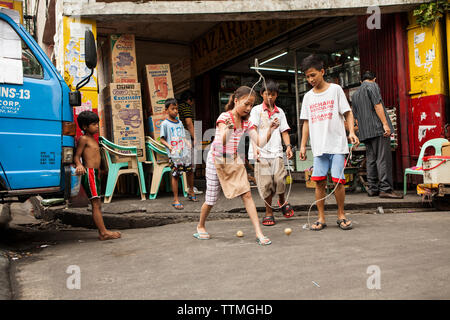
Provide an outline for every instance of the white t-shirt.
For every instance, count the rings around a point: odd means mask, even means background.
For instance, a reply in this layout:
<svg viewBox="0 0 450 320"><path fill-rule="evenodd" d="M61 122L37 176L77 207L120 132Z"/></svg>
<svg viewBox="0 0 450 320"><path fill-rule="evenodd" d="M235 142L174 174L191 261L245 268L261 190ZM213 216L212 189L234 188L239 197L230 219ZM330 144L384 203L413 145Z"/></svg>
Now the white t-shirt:
<svg viewBox="0 0 450 320"><path fill-rule="evenodd" d="M313 155L316 157L325 154L347 154L349 151L344 122L344 113L351 110L348 102L342 88L338 84L330 83L329 88L323 92L319 93L314 93L313 89L307 92L303 99L300 120L308 120L309 124L309 133Z"/></svg>
<svg viewBox="0 0 450 320"><path fill-rule="evenodd" d="M290 129L285 114L282 109L275 106L271 113L263 103L252 108L249 120L253 125L257 127L257 131L261 139L265 139L267 136L267 130L269 130L271 122L277 118L280 124L278 128L273 132L270 139L264 147L260 151L260 158L272 158L283 157L283 151L281 133ZM250 143L248 157L250 159L254 159L253 145Z"/></svg>

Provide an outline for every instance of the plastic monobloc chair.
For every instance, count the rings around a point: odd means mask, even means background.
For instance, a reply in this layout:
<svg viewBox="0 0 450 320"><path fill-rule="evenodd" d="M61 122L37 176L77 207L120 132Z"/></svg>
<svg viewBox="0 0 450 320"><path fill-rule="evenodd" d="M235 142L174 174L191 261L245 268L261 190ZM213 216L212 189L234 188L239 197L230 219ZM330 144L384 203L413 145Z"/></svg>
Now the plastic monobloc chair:
<svg viewBox="0 0 450 320"><path fill-rule="evenodd" d="M441 155L442 150L442 146L443 144L448 142L448 140L443 138L435 138L437 139L432 139L426 142L422 145L421 149L416 166L408 168L405 169L404 176L404 195L406 195L407 191L407 176L408 174L417 175L423 175L422 165L424 153L428 147L433 147L435 150L435 155Z"/></svg>
<svg viewBox="0 0 450 320"><path fill-rule="evenodd" d="M123 174L136 174L139 182L139 188L141 196L141 200L146 200L145 193L147 193L145 184L144 173L142 163L138 159L136 147L121 146L113 143L101 136L99 138L99 142L101 147L108 171L107 184L105 194L104 203L110 203L112 198L117 181L119 176Z"/></svg>
<svg viewBox="0 0 450 320"><path fill-rule="evenodd" d="M169 172L170 174L171 170L169 164L169 160L167 152L162 144L147 136L146 139L146 146L147 158L149 162L151 162L153 169L149 195L149 199L155 199L159 190L160 185L165 173ZM186 174L187 173L183 172L181 181L184 198L188 196L187 181ZM166 191L170 191L171 187L170 180L166 178Z"/></svg>

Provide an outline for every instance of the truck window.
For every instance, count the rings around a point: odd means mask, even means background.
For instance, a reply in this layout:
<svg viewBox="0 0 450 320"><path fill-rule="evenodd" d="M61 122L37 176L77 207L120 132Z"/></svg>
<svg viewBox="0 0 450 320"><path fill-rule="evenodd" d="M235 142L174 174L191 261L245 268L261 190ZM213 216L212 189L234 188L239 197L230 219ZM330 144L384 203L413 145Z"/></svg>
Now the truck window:
<svg viewBox="0 0 450 320"><path fill-rule="evenodd" d="M29 77L41 79L44 77L43 69L39 62L23 40L22 41L22 54L23 76L25 77Z"/></svg>
<svg viewBox="0 0 450 320"><path fill-rule="evenodd" d="M44 74L43 69L39 62L24 41L12 27L5 20L0 20L0 38L4 38L7 43L11 46L7 56L4 57L19 60L21 56L24 77L29 77L41 79L44 78ZM3 46L3 42L0 40L0 42ZM1 55L2 50L0 50Z"/></svg>

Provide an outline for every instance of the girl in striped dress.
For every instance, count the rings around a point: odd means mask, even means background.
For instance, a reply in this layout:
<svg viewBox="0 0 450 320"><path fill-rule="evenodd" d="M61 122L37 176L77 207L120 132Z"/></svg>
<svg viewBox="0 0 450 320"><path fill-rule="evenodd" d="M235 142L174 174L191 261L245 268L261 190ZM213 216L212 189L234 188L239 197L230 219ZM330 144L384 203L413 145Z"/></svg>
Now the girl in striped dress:
<svg viewBox="0 0 450 320"><path fill-rule="evenodd" d="M256 93L250 88L246 86L242 86L236 90L230 99L226 107L226 111L219 116L216 122L216 134L207 158L206 165L206 175L207 187L205 201L201 209L200 219L197 227L197 231L194 235L197 239L202 240L210 239L210 234L206 231L205 224L206 220L212 208L217 201L221 188L227 196L227 194L234 194L230 197L236 196L240 196L244 203L246 210L255 229L257 243L261 245L268 245L272 243L269 238L264 236L260 227L256 207L251 195L250 188L246 174L244 163L237 154L238 145L240 140L245 133L248 133L253 142L261 148L269 141L273 131L280 125L277 119L272 123L267 135L266 139L260 139L254 127L248 119L256 98ZM230 166L223 164L224 158L227 163L232 158ZM243 171L245 174L245 179L240 179L240 175Z"/></svg>

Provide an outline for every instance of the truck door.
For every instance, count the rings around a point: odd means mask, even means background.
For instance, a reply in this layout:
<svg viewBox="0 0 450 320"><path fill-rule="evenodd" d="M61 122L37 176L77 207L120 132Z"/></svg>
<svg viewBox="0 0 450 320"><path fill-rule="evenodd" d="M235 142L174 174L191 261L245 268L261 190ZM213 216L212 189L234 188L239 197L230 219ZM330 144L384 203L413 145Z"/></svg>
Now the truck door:
<svg viewBox="0 0 450 320"><path fill-rule="evenodd" d="M0 29L3 35L6 29L9 35L16 35L17 40L21 42L21 54L23 77L23 84L0 83L0 164L4 171L2 179L8 182L10 190L50 187L60 186L61 172L62 130L61 112L62 98L62 89L54 72L48 65L41 51L36 49L36 44L31 42L25 35L23 30L8 17L0 15Z"/></svg>

